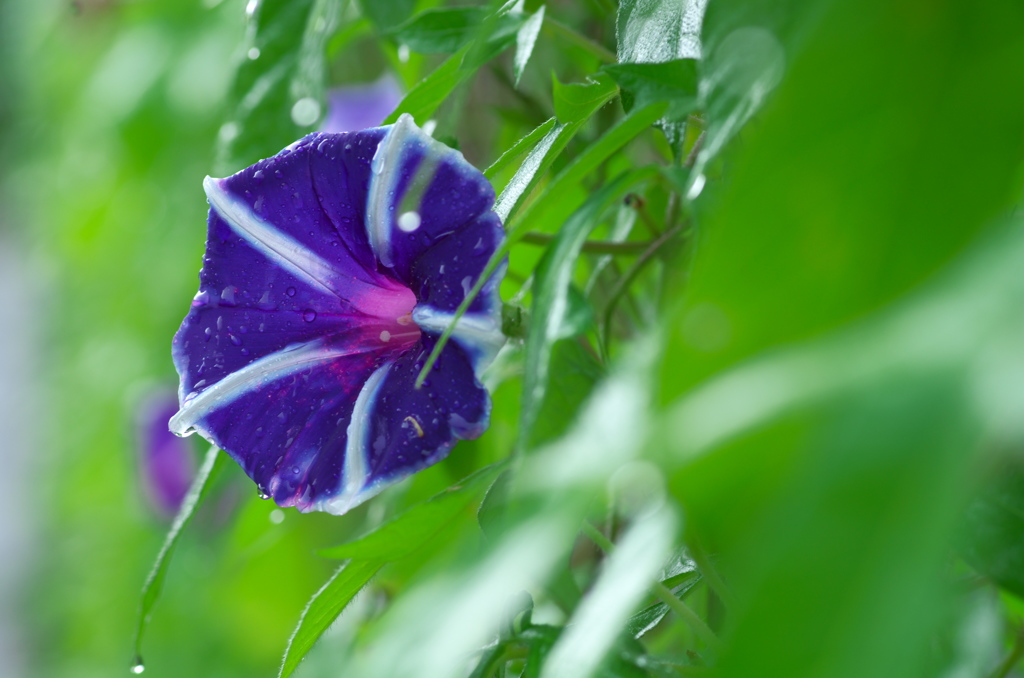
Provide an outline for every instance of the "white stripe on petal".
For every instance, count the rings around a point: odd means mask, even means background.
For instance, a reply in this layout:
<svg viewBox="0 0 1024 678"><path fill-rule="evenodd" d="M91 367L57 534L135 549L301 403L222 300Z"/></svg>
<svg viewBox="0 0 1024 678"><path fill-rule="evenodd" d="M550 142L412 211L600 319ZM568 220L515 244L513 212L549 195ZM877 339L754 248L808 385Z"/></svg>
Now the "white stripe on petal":
<svg viewBox="0 0 1024 678"><path fill-rule="evenodd" d="M372 488L365 487L369 475L368 460L371 443L369 439L371 419L371 412L376 403L379 390L393 363L389 362L377 369L364 384L356 400L348 428L343 473L343 479L339 494L319 502L315 509L325 511L337 515L341 515L378 493L383 486Z"/></svg>
<svg viewBox="0 0 1024 678"><path fill-rule="evenodd" d="M331 283L338 275L331 263L320 258L307 247L283 233L272 224L260 218L246 202L233 195L223 187L223 180L205 177L204 188L210 203L217 213L234 231L254 248L273 262L309 285L337 295Z"/></svg>
<svg viewBox="0 0 1024 678"><path fill-rule="evenodd" d="M491 362L507 339L501 330L500 312L489 314L464 314L457 322L451 336L465 349L469 352L473 360L474 370L478 377ZM450 325L455 314L441 311L425 305L418 305L414 310L412 316L415 323L424 331L440 334Z"/></svg>
<svg viewBox="0 0 1024 678"><path fill-rule="evenodd" d="M392 126L376 150L371 165L371 177L366 216L366 229L371 246L379 261L387 267L393 267L394 263L391 242L392 233L396 223L406 232L416 231L420 224L420 208L424 194L435 176L438 166L447 156L463 158L461 153L432 138L422 129L417 126L410 114L402 114ZM423 150L423 156L416 167L401 196L397 195L397 185L402 173L405 148L417 147ZM400 215L406 218L405 225L398 221ZM415 216L415 226L411 226L411 219L410 214Z"/></svg>
<svg viewBox="0 0 1024 678"><path fill-rule="evenodd" d="M177 435L188 435L193 433L198 423L213 411L230 404L244 395L266 384L306 369L314 365L331 361L341 357L353 355L376 349L377 346L362 345L357 347L337 348L326 347L321 339L294 345L263 357L228 375L199 393L186 397L181 408L169 421L169 429Z"/></svg>

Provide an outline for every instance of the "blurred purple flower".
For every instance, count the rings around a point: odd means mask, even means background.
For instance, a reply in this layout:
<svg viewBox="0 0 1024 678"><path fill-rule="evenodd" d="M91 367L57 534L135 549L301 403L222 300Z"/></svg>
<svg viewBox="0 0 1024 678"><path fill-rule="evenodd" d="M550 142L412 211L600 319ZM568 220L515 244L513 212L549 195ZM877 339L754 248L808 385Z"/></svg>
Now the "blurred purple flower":
<svg viewBox="0 0 1024 678"><path fill-rule="evenodd" d="M344 86L331 89L327 94L327 115L321 127L321 132L337 133L361 130L380 125L402 100L402 92L396 80L389 75L384 75L374 83Z"/></svg>
<svg viewBox="0 0 1024 678"><path fill-rule="evenodd" d="M195 457L190 443L168 431L168 422L178 409L178 402L172 389L159 389L144 399L137 413L136 430L138 461L141 485L144 493L155 510L165 518L171 518L176 514L196 473Z"/></svg>
<svg viewBox="0 0 1024 678"><path fill-rule="evenodd" d="M179 394L181 408L169 423L176 434L197 432L229 453L256 483L262 496L272 496L279 505L342 514L387 486L446 457L457 439L477 438L487 426L491 401L477 378L505 339L500 332L499 273L490 279L461 321L421 389L413 385L429 353L504 236L500 220L491 210L495 194L487 179L457 152L430 138L406 114L394 125L345 134L315 133L227 179L205 179L210 208L207 247L197 295L173 342L173 357L181 379Z"/></svg>

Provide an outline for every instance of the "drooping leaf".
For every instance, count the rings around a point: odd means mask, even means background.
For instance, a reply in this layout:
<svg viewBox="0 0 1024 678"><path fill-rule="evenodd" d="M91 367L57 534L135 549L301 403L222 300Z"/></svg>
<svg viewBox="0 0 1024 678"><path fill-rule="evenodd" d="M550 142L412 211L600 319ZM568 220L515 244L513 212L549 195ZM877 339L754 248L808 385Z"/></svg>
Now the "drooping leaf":
<svg viewBox="0 0 1024 678"><path fill-rule="evenodd" d="M356 595L372 578L385 563L380 560L353 560L340 566L324 586L311 599L301 614L298 624L289 640L277 678L286 678L292 674L317 641L327 630Z"/></svg>
<svg viewBox="0 0 1024 678"><path fill-rule="evenodd" d="M171 557L185 527L191 520L196 510L209 491L210 482L227 457L221 454L218 448L212 447L207 453L182 503L142 589L135 631L134 646L136 657L136 665L142 666L141 651L142 639L153 609L160 596Z"/></svg>
<svg viewBox="0 0 1024 678"><path fill-rule="evenodd" d="M514 81L517 86L531 56L544 21L545 5L541 5L539 9L524 22L517 32L516 41L516 50L513 65Z"/></svg>
<svg viewBox="0 0 1024 678"><path fill-rule="evenodd" d="M696 61L692 59L677 59L661 63L619 64L605 66L602 70L610 75L622 89L622 98L624 109L628 112L635 106L642 107L650 103L667 102L669 106L665 116L672 120L681 120L688 114L695 110L697 103L697 82Z"/></svg>
<svg viewBox="0 0 1024 678"><path fill-rule="evenodd" d="M337 20L339 0L261 0L253 6L244 57L238 67L228 98L228 113L218 139L217 159L218 171L221 175L231 174L261 159L271 156L300 137L312 131L323 115L324 77L326 42Z"/></svg>

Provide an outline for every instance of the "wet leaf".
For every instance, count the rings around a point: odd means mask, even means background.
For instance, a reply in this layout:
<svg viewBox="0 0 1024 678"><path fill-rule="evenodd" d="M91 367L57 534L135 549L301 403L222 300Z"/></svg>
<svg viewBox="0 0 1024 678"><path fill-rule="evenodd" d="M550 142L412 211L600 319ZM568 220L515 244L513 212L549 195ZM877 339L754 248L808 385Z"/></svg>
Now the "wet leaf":
<svg viewBox="0 0 1024 678"><path fill-rule="evenodd" d="M324 113L324 75L326 42L337 20L338 0L260 0L250 17L249 39L244 49L246 55L239 64L228 98L228 113L219 134L217 154L219 175L226 176L273 154L312 130Z"/></svg>

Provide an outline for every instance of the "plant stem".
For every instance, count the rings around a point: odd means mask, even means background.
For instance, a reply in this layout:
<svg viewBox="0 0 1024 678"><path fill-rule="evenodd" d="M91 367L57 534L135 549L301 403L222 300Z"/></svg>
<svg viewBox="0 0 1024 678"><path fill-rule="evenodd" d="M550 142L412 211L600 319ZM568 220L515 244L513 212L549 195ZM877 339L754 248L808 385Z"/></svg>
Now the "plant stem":
<svg viewBox="0 0 1024 678"><path fill-rule="evenodd" d="M563 38L569 42L587 51L600 60L606 63L617 63L617 56L605 47L578 33L570 27L548 16L545 16L543 28L557 37Z"/></svg>
<svg viewBox="0 0 1024 678"><path fill-rule="evenodd" d="M686 622L697 635L711 648L717 653L721 653L725 646L714 632L707 625L693 610L677 597L662 582L658 582L651 588L654 595L667 605L670 609ZM608 555L614 550L614 545L604 534L588 521L583 521L582 532Z"/></svg>
<svg viewBox="0 0 1024 678"><path fill-rule="evenodd" d="M603 337L604 342L608 343L611 318L619 299L626 291L643 269L653 258L661 248L683 230L684 224L672 228L664 233L661 237L650 243L647 248L637 259L626 273L620 279L611 293L605 309L603 323L604 330Z"/></svg>
<svg viewBox="0 0 1024 678"><path fill-rule="evenodd" d="M603 241L585 241L582 247L582 251L597 254L637 255L645 252L652 242L625 242ZM547 246L553 241L555 236L549 234L536 232L527 232L521 236L521 242L528 244L540 246Z"/></svg>

